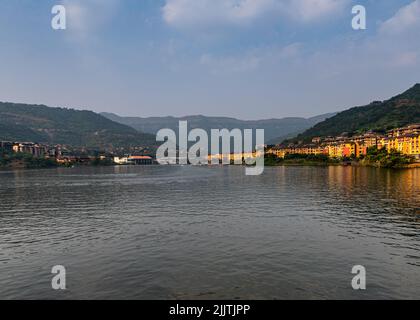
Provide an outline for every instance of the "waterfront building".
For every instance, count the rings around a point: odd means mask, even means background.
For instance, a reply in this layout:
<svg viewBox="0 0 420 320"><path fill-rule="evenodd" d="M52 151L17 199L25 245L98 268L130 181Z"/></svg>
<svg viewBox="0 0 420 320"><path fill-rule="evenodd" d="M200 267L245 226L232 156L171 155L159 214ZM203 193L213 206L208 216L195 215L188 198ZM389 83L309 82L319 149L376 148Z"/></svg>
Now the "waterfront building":
<svg viewBox="0 0 420 320"><path fill-rule="evenodd" d="M153 164L153 158L149 156L125 156L121 157L114 157L113 159L114 163L118 164L119 165L149 165Z"/></svg>
<svg viewBox="0 0 420 320"><path fill-rule="evenodd" d="M412 134L408 134L403 136L398 136L386 139L386 143L384 140L384 143L388 151L395 150L404 154L413 156L417 159L420 159L420 133L416 135Z"/></svg>
<svg viewBox="0 0 420 320"><path fill-rule="evenodd" d="M30 142L22 142L20 143L14 143L13 147L12 148L15 153L24 153L32 155L34 157L38 158L45 157L48 153L48 148L45 146L38 144Z"/></svg>
<svg viewBox="0 0 420 320"><path fill-rule="evenodd" d="M128 164L139 165L152 165L153 163L153 158L149 156L132 156L128 157Z"/></svg>
<svg viewBox="0 0 420 320"><path fill-rule="evenodd" d="M114 157L113 159L114 163L120 165L124 165L128 164L128 157L126 156L122 157Z"/></svg>
<svg viewBox="0 0 420 320"><path fill-rule="evenodd" d="M262 156L262 152L257 152L253 151L255 152L232 153L228 154L209 154L208 157L208 162L210 163L217 162L221 163L224 159L228 159L229 162L235 162L244 161L247 159L253 159ZM271 146L270 149L271 151Z"/></svg>

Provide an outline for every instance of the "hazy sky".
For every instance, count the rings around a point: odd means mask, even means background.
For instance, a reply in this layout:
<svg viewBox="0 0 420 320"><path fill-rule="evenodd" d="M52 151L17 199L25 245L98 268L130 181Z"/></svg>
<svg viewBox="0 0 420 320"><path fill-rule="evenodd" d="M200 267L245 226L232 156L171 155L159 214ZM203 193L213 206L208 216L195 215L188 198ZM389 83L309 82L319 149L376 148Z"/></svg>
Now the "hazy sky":
<svg viewBox="0 0 420 320"><path fill-rule="evenodd" d="M311 116L344 109L395 95L420 81L420 0L146 0L1 0L0 8L0 101L35 103L117 113L121 115L142 116L184 115L197 114L231 116L244 119L273 118L288 116ZM351 7L357 4L365 5L367 10L367 31L356 31L351 28ZM67 9L67 30L58 31L51 29L51 7L56 4L63 4Z"/></svg>

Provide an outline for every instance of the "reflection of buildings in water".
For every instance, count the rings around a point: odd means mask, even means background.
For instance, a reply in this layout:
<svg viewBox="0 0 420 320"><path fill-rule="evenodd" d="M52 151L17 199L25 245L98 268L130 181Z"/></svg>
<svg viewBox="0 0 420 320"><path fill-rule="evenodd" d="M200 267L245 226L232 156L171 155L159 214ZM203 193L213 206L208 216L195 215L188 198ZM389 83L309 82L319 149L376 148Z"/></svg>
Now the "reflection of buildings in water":
<svg viewBox="0 0 420 320"><path fill-rule="evenodd" d="M395 205L399 208L409 208L411 212L416 212L420 215L420 169L405 169L399 170L362 167L340 167L330 166L328 169L328 175L327 182L329 192L335 193L341 199L353 200L358 199L357 203L363 202L364 198L366 203L372 203L371 198L375 198L377 205L382 205L385 209L389 209ZM363 210L363 208L354 208L357 210ZM347 205L352 206L351 201Z"/></svg>
<svg viewBox="0 0 420 320"><path fill-rule="evenodd" d="M404 199L408 199L420 202L420 175L420 169L409 169L393 170L389 169L391 170L386 170L387 174L386 189L389 195L393 195L398 194L396 198L400 199L402 195ZM420 208L420 203L419 204L419 208Z"/></svg>

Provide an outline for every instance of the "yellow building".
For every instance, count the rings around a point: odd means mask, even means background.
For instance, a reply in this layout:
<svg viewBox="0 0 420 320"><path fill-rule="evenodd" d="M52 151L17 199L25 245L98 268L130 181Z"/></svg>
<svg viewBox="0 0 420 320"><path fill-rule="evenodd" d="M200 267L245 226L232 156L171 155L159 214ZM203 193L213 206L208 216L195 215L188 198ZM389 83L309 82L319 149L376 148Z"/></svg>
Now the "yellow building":
<svg viewBox="0 0 420 320"><path fill-rule="evenodd" d="M247 159L253 159L259 157L260 157L264 154L261 152L247 152L249 153L245 153L217 154L209 154L208 159L209 163L216 162L220 162L225 159L229 159L229 162L240 162ZM268 153L272 153L275 151L270 151L272 152L266 152Z"/></svg>
<svg viewBox="0 0 420 320"><path fill-rule="evenodd" d="M387 148L388 152L395 150L404 154L413 156L418 159L420 158L420 134L416 135L413 135L397 136L389 139L388 141Z"/></svg>
<svg viewBox="0 0 420 320"><path fill-rule="evenodd" d="M276 147L272 148L267 149L266 153L269 154L271 154L279 158L284 158L286 154L286 153L285 149Z"/></svg>
<svg viewBox="0 0 420 320"><path fill-rule="evenodd" d="M417 136L413 136L413 138L411 140L411 155L413 155L417 158L420 158L420 134Z"/></svg>

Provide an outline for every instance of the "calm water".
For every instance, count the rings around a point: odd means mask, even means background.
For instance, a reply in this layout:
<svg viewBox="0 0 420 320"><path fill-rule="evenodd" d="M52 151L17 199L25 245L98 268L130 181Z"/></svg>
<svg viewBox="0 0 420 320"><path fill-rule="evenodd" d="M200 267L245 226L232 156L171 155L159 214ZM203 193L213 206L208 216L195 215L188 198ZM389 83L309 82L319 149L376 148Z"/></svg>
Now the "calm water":
<svg viewBox="0 0 420 320"><path fill-rule="evenodd" d="M263 176L247 178L242 167L155 167L82 168L30 171L0 172L0 299L26 298L75 299L312 299L320 298L359 299L420 298L420 169L398 171L368 168L334 167L325 168L307 167L289 167L267 168ZM51 290L51 266L62 264L67 268L67 291L59 292ZM351 289L352 266L360 264L367 268L367 290L363 292Z"/></svg>

